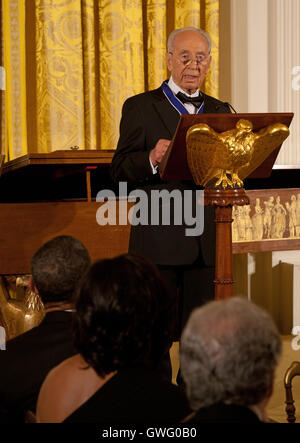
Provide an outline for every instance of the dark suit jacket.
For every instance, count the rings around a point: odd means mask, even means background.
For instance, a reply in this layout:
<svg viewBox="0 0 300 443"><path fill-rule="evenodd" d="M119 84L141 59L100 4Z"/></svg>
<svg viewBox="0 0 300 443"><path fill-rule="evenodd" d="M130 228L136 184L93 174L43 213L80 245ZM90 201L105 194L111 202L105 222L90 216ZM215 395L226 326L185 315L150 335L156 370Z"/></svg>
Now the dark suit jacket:
<svg viewBox="0 0 300 443"><path fill-rule="evenodd" d="M152 189L160 190L165 189L171 191L175 189L182 191L189 189L197 189L192 182L163 182L160 178L158 173L153 175L149 159L149 154L159 139L172 139L176 129L180 116L176 109L170 104L161 88L143 93L126 100L123 107L118 146L111 165L111 174L114 181L125 181L145 190L149 196ZM161 226L132 226L129 251L149 257L154 263L161 265L190 265L200 258L205 266L214 266L215 239L214 212L212 207L207 207L205 211L205 231L200 237L185 237L185 225ZM204 94L204 113L231 113L228 105Z"/></svg>
<svg viewBox="0 0 300 443"><path fill-rule="evenodd" d="M240 423L244 424L257 423L262 423L257 416L252 410L247 407L240 405L235 405L220 403L208 407L200 409L192 419L186 422L190 425L198 424L202 423Z"/></svg>
<svg viewBox="0 0 300 443"><path fill-rule="evenodd" d="M6 351L0 351L0 422L13 422L23 420L23 411L28 409L35 412L38 395L41 385L48 372L55 366L67 358L76 353L72 343L72 313L63 311L53 311L46 314L44 319L40 325L13 339L7 342Z"/></svg>

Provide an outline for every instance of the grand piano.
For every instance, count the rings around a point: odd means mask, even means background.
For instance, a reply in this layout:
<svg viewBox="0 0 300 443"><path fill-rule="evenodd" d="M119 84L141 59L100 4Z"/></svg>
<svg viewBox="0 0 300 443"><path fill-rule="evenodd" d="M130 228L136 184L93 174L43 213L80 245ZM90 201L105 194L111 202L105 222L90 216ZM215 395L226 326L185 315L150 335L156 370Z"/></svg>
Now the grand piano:
<svg viewBox="0 0 300 443"><path fill-rule="evenodd" d="M46 241L57 235L72 235L82 241L89 251L93 260L105 257L111 257L127 251L129 235L129 226L99 226L96 220L96 214L100 204L95 201L96 195L99 190L108 188L115 190L116 186L111 181L109 175L109 165L113 156L113 151L100 150L96 151L72 150L68 151L57 151L47 154L29 154L8 162L4 164L0 181L0 245L1 249L0 262L0 275L9 274L25 274L30 272L30 260L34 252Z"/></svg>

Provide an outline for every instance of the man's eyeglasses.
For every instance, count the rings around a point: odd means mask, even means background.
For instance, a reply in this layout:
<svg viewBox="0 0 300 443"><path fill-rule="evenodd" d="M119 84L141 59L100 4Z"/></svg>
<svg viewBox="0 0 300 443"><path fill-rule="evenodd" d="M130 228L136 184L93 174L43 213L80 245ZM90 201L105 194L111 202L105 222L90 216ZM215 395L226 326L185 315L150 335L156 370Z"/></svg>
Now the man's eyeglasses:
<svg viewBox="0 0 300 443"><path fill-rule="evenodd" d="M178 61L186 66L194 62L198 65L202 65L204 66L208 64L210 60L210 55L204 56L206 55L198 55L193 59L189 56L191 55L184 54L179 57L174 56ZM172 55L175 55L171 52L168 52Z"/></svg>

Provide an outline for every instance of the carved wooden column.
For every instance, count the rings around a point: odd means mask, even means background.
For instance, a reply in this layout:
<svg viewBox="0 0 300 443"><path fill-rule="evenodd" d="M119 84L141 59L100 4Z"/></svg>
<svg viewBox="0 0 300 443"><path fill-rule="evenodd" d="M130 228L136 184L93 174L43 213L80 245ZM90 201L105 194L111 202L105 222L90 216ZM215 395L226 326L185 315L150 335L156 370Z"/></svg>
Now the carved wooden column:
<svg viewBox="0 0 300 443"><path fill-rule="evenodd" d="M215 205L216 239L216 250L215 273L215 278L214 282L215 286L215 300L230 298L233 294L233 287L234 283L233 276L232 239L232 234L231 225L233 220L232 217L232 206L236 205L240 206L249 204L250 201L243 188L236 189L225 190L213 189L205 189L205 205Z"/></svg>
<svg viewBox="0 0 300 443"><path fill-rule="evenodd" d="M295 412L296 410L294 403L294 400L292 392L292 380L295 376L299 376L300 374L300 362L294 361L288 369L285 374L284 379L284 383L286 394L286 405L287 421L290 423L294 423L296 420Z"/></svg>

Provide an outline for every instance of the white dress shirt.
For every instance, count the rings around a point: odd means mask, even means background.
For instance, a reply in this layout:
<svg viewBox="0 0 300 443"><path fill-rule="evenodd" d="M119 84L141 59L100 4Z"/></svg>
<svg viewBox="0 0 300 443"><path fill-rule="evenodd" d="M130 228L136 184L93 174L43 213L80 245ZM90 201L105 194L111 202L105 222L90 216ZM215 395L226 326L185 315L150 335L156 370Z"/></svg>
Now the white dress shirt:
<svg viewBox="0 0 300 443"><path fill-rule="evenodd" d="M173 81L172 76L171 76L168 82L168 85L171 90L174 94L176 97L176 95L179 91L183 93L189 97L198 97L199 93L198 89L192 94L191 95L187 93L182 89ZM193 104L189 103L184 103L183 105L187 110L190 114L195 114L197 111L197 109ZM156 174L158 169L158 164L157 166L153 166L149 156L149 159L153 174Z"/></svg>
<svg viewBox="0 0 300 443"><path fill-rule="evenodd" d="M197 90L192 94L191 95L189 94L178 86L176 85L171 76L168 83L169 88L170 88L176 97L176 95L179 91L180 92L184 93L187 96L192 98L194 97L198 97L199 95L199 91ZM187 110L190 114L194 114L197 112L197 108L191 103L184 103L183 105Z"/></svg>

